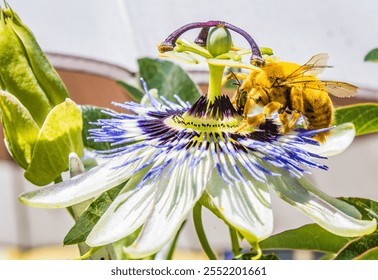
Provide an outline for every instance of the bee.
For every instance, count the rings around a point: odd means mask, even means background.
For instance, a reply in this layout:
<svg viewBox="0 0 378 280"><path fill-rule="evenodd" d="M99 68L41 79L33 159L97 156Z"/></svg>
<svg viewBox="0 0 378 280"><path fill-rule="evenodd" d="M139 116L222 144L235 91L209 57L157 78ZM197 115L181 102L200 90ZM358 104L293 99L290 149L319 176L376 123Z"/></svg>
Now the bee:
<svg viewBox="0 0 378 280"><path fill-rule="evenodd" d="M323 81L318 79L317 75L323 72L327 67L328 54L324 53L313 56L305 65L299 65L295 63L275 61L267 62L258 70L253 70L247 75L240 75L236 76L245 80L239 87L234 96L232 101L236 109L244 118L246 125L253 127L257 127L265 122L268 117L277 112L282 125L280 129L280 133L286 133L292 130L296 125L300 117L303 116L305 129L313 130L327 128L333 124L334 114L332 102L329 94L339 97L350 97L355 95L357 91L357 87L348 83L335 81ZM324 142L329 132L322 132L313 138L320 142ZM250 113L256 104L264 108L262 113L251 115Z"/></svg>

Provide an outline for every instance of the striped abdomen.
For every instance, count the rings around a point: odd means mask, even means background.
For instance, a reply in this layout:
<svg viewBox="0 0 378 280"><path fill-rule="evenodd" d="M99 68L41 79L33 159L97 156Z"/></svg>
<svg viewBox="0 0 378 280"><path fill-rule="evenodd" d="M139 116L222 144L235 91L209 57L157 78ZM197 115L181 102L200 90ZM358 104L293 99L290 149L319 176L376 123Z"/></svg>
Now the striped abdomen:
<svg viewBox="0 0 378 280"><path fill-rule="evenodd" d="M331 126L333 122L333 109L332 102L330 98L326 92L321 92L313 90L306 90L303 96L304 98L303 102L304 108L303 114L306 120L308 130L309 129L317 129L326 128Z"/></svg>

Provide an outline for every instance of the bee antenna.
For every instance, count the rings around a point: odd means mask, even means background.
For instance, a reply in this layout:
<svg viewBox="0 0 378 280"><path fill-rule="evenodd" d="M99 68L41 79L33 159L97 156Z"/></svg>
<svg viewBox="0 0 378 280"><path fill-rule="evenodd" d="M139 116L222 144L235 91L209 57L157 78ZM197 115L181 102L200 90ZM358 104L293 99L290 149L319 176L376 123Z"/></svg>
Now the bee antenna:
<svg viewBox="0 0 378 280"><path fill-rule="evenodd" d="M239 87L241 86L241 82L240 81L234 72L230 69L229 70L229 71L231 75L235 80L235 83L234 81L233 85L237 85Z"/></svg>

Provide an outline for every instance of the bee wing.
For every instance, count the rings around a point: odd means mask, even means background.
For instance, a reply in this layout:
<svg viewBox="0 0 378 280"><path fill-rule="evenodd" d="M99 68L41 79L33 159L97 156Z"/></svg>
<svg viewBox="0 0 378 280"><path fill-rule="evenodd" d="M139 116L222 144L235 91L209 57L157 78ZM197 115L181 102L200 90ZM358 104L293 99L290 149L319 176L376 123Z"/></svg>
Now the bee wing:
<svg viewBox="0 0 378 280"><path fill-rule="evenodd" d="M289 86L300 86L304 88L302 89L312 89L321 91L325 91L330 94L334 96L342 98L343 97L351 97L356 95L358 89L359 88L351 84L345 82L333 81L325 81L303 80L298 80L287 84Z"/></svg>
<svg viewBox="0 0 378 280"><path fill-rule="evenodd" d="M294 81L300 77L307 76L317 76L317 75L322 73L326 68L330 68L330 66L327 66L327 62L329 57L327 53L321 53L314 56L307 62L294 71L289 75L286 78L282 85L286 85L289 84Z"/></svg>
<svg viewBox="0 0 378 280"><path fill-rule="evenodd" d="M328 93L334 95L332 96L341 97L351 97L356 95L358 89L359 88L349 83L334 81L322 81L322 83L325 87Z"/></svg>

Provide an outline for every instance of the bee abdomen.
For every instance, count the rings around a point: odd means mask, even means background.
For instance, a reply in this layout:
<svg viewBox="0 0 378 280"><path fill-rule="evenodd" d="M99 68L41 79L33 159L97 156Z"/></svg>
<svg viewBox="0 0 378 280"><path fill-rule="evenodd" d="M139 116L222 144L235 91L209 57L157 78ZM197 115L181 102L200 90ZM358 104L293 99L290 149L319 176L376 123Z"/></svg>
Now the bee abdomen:
<svg viewBox="0 0 378 280"><path fill-rule="evenodd" d="M333 122L333 109L332 104L330 100L325 102L317 102L320 100L312 100L316 102L311 102L305 101L303 114L306 120L308 130L309 129L317 129L326 128L331 126Z"/></svg>

